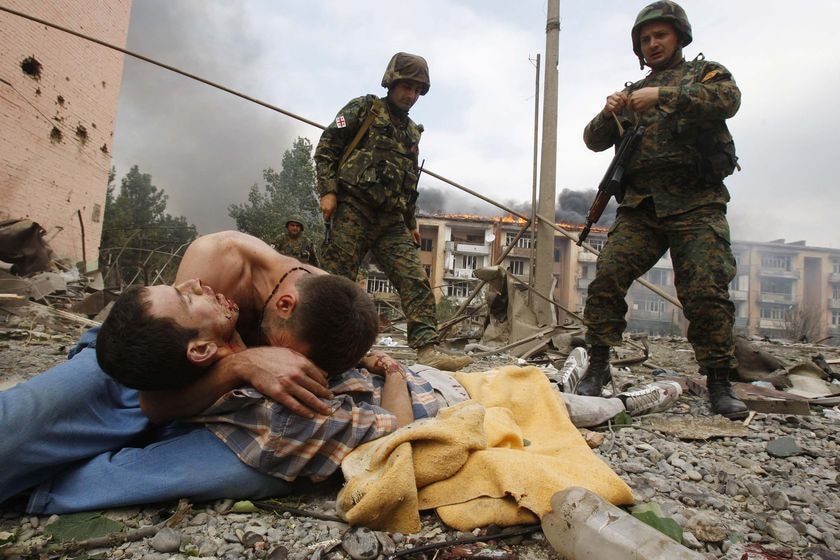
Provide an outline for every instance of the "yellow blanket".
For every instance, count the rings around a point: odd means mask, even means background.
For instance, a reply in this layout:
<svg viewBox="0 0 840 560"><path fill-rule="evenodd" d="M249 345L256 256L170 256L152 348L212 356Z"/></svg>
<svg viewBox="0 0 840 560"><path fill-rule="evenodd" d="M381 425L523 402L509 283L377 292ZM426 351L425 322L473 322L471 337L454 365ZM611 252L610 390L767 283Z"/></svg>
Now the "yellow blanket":
<svg viewBox="0 0 840 560"><path fill-rule="evenodd" d="M570 486L583 486L616 505L633 504L632 491L603 461L592 452L570 420L561 398L550 386L543 372L534 367L522 368L510 366L484 373L454 374L470 394L471 400L443 410L436 418L419 420L385 437L360 446L345 458L341 466L347 483L338 495L337 506L340 515L352 525L363 525L374 529L408 533L420 531L419 511L434 508L446 525L464 531L491 524L503 526L535 522L551 509L550 499L553 494Z"/></svg>

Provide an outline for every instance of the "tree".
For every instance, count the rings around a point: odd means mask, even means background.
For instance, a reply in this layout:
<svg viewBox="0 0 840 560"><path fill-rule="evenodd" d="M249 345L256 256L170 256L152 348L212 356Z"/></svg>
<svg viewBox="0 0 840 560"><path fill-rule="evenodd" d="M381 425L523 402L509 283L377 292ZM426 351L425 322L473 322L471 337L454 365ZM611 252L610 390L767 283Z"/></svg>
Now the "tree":
<svg viewBox="0 0 840 560"><path fill-rule="evenodd" d="M142 173L135 164L121 181L119 193L115 195L114 168L109 174L100 251L100 267L114 273L108 280L120 284L141 283L146 284L173 282L182 250L197 236L195 226L187 223L186 217L169 215L166 211L168 197L164 190L153 185L151 175Z"/></svg>
<svg viewBox="0 0 840 560"><path fill-rule="evenodd" d="M263 170L265 186L262 191L256 183L250 189L247 202L229 205L228 214L236 221L237 229L255 236L269 243L273 242L284 231L286 219L296 214L303 220L306 234L313 239L322 238L324 226L321 219L318 200L315 195L315 174L311 142L306 138L298 137L290 148L283 154L281 171L278 173L271 168Z"/></svg>

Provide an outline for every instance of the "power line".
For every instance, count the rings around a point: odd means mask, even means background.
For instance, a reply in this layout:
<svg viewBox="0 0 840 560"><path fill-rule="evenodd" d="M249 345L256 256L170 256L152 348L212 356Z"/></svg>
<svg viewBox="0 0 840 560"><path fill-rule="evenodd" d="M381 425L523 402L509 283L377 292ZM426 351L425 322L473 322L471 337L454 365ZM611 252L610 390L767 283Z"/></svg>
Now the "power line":
<svg viewBox="0 0 840 560"><path fill-rule="evenodd" d="M241 92L185 71L178 68L96 38L7 7L0 6L0 10L25 19L47 26L97 44L173 72L262 106L323 130L326 126ZM528 217L506 206L427 169L421 171L482 200L512 215L528 220Z"/></svg>

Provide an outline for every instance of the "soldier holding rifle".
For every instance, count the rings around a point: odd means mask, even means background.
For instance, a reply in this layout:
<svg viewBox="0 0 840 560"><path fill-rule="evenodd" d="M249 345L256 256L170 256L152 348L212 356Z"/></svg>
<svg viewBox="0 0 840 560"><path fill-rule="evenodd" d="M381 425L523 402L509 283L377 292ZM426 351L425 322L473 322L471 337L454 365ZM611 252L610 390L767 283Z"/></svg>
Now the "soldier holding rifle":
<svg viewBox="0 0 840 560"><path fill-rule="evenodd" d="M736 272L725 209L730 196L722 181L737 168L734 144L725 121L736 113L740 104L740 92L730 72L720 64L704 60L702 54L690 61L684 60L682 48L692 42L692 30L683 8L668 0L651 3L640 12L631 31L633 49L643 69L646 65L652 70L644 79L608 96L603 108L586 127L583 138L590 149L601 152L619 143L622 128L644 126L644 133L623 175L624 196L614 225L598 261L596 275L589 287L584 316L591 361L575 392L581 395L598 395L610 378L609 347L620 344L626 324L626 294L632 282L650 269L670 249L678 295L690 324L687 335L702 371L706 374L712 411L732 419L746 417L747 407L733 395L729 381L736 367L733 336L734 308L727 289Z"/></svg>

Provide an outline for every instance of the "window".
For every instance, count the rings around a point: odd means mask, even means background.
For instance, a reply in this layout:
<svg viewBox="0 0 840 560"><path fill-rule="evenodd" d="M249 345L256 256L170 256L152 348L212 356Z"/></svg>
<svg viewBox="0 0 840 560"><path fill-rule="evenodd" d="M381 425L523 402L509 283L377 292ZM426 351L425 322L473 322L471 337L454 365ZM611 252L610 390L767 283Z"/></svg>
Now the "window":
<svg viewBox="0 0 840 560"><path fill-rule="evenodd" d="M530 233L526 232L516 243L516 247L519 248L529 249L532 245L532 240L530 237ZM517 234L513 232L506 232L506 241L505 245L510 246Z"/></svg>
<svg viewBox="0 0 840 560"><path fill-rule="evenodd" d="M559 248L555 248L554 251L554 262L560 262L561 260L561 251Z"/></svg>
<svg viewBox="0 0 840 560"><path fill-rule="evenodd" d="M840 327L840 311L834 310L833 312L832 310L831 325L834 327Z"/></svg>
<svg viewBox="0 0 840 560"><path fill-rule="evenodd" d="M433 244L433 240L430 238L421 238L420 243L420 250L426 252L431 252L432 250Z"/></svg>
<svg viewBox="0 0 840 560"><path fill-rule="evenodd" d="M840 261L838 261L832 263L832 272L836 274L840 274Z"/></svg>
<svg viewBox="0 0 840 560"><path fill-rule="evenodd" d="M471 270L475 270L477 267L477 257L474 255L463 255L463 266L462 268Z"/></svg>
<svg viewBox="0 0 840 560"><path fill-rule="evenodd" d="M446 285L446 295L450 297L455 297L464 298L468 296L469 292L468 285L463 283L454 283Z"/></svg>
<svg viewBox="0 0 840 560"><path fill-rule="evenodd" d="M764 319L779 320L785 320L788 309L787 307L777 306L762 306L760 309L760 318Z"/></svg>
<svg viewBox="0 0 840 560"><path fill-rule="evenodd" d="M513 259L513 258L509 260L508 269L512 274L520 276L524 275L524 270L525 268L523 259Z"/></svg>
<svg viewBox="0 0 840 560"><path fill-rule="evenodd" d="M367 283L367 291L370 293L396 293L396 290L387 278L373 277L369 277Z"/></svg>
<svg viewBox="0 0 840 560"><path fill-rule="evenodd" d="M792 291L792 282L781 279L769 278L761 278L761 293L772 294L791 295Z"/></svg>
<svg viewBox="0 0 840 560"><path fill-rule="evenodd" d="M840 299L840 286L836 285L832 286L832 299Z"/></svg>
<svg viewBox="0 0 840 560"><path fill-rule="evenodd" d="M431 278L431 265L425 265L424 263L423 268L428 278Z"/></svg>
<svg viewBox="0 0 840 560"><path fill-rule="evenodd" d="M647 298L636 301L633 306L635 310L637 310L649 313L662 313L666 311L665 300L661 298Z"/></svg>
<svg viewBox="0 0 840 560"><path fill-rule="evenodd" d="M607 240L604 238L588 238L587 240L588 244L598 251L602 251L605 245Z"/></svg>
<svg viewBox="0 0 840 560"><path fill-rule="evenodd" d="M791 271L791 257L784 255L763 255L762 257L761 264L762 268L766 268Z"/></svg>
<svg viewBox="0 0 840 560"><path fill-rule="evenodd" d="M666 269L650 269L645 275L646 279L653 284L658 285L667 286L671 284L671 271Z"/></svg>

